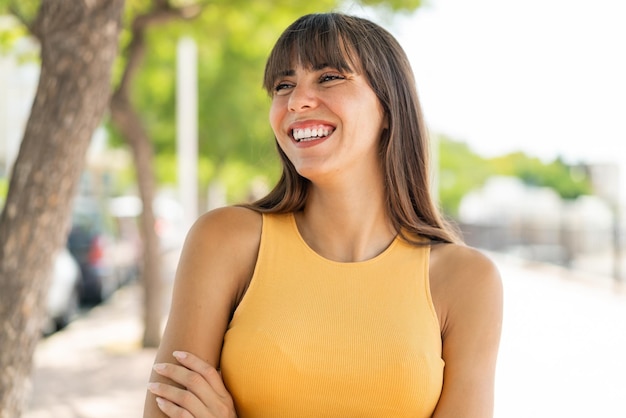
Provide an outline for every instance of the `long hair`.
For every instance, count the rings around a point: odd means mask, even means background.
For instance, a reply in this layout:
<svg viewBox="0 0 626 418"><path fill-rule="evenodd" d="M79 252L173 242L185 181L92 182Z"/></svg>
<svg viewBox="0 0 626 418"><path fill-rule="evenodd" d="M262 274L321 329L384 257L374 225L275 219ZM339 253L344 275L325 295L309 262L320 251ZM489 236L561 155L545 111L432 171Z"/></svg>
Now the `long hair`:
<svg viewBox="0 0 626 418"><path fill-rule="evenodd" d="M429 143L412 70L406 54L395 38L382 27L366 19L337 13L307 14L290 25L279 38L271 52L266 64L264 78L264 87L270 95L279 76L296 62L307 68L315 68L321 64L335 69L363 73L379 100L387 117L389 126L380 139L379 153L383 170L388 215L393 225L405 240L417 244L424 242L417 237L426 237L432 242L461 242L460 238L451 225L446 222L433 201L430 190ZM268 195L246 206L259 212L282 213L301 210L305 204L310 182L299 174L282 150L277 146L282 163L282 175L275 187Z"/></svg>

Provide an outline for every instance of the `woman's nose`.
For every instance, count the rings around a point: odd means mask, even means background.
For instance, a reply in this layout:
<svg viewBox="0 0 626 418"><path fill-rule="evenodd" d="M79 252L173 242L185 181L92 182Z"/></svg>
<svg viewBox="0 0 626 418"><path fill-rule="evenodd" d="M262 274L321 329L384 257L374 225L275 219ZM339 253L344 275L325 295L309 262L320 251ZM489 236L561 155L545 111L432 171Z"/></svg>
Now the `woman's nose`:
<svg viewBox="0 0 626 418"><path fill-rule="evenodd" d="M289 97L288 106L289 111L298 112L303 110L307 110L313 108L317 105L318 99L314 90L311 86L304 85L303 83L298 83L292 90Z"/></svg>

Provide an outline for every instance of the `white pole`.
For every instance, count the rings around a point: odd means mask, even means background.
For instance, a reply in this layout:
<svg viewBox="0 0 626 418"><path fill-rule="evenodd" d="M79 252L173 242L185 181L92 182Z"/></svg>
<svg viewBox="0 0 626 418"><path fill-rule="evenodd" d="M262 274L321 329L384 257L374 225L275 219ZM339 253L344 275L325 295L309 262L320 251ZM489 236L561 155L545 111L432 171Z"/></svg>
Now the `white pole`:
<svg viewBox="0 0 626 418"><path fill-rule="evenodd" d="M3 170L0 174L4 174L8 178L9 176L11 163L10 152L10 139L8 121L8 111L10 100L9 93L10 91L8 86L11 75L9 57L0 57L0 91L4 93L0 95L0 156L3 157Z"/></svg>
<svg viewBox="0 0 626 418"><path fill-rule="evenodd" d="M176 117L177 129L177 167L179 196L184 212L184 229L188 229L198 216L198 116L197 57L197 46L192 38L183 38L178 41L177 56L177 113Z"/></svg>

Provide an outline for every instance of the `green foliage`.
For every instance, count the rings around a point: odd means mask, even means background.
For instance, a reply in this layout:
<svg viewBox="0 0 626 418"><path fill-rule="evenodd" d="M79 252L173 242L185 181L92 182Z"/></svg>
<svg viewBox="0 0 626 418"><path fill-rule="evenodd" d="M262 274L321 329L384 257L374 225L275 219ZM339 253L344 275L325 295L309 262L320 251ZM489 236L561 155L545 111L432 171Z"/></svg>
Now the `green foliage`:
<svg viewBox="0 0 626 418"><path fill-rule="evenodd" d="M0 0L0 54L5 54L9 52L15 53L15 45L21 39L29 35L28 27L34 20L37 14L41 0ZM30 51L25 53L19 51L17 57L20 61L36 59Z"/></svg>
<svg viewBox="0 0 626 418"><path fill-rule="evenodd" d="M516 152L492 160L498 174L509 175L513 175L520 178L528 185L543 187L549 187L555 189L563 199L574 199L581 195L592 194L592 188L590 180L586 175L579 167L566 164L560 157L549 163L544 163L539 159L535 157L530 157L521 152Z"/></svg>
<svg viewBox="0 0 626 418"><path fill-rule="evenodd" d="M15 16L25 23L29 23L33 21L37 15L41 1L39 0L0 0L0 15L10 14Z"/></svg>
<svg viewBox="0 0 626 418"><path fill-rule="evenodd" d="M407 12L412 11L416 9L424 3L420 0L391 0L383 2L379 0L361 0L360 3L366 6L380 6L382 2L384 6L396 12Z"/></svg>
<svg viewBox="0 0 626 418"><path fill-rule="evenodd" d="M8 178L0 178L0 208L2 208L8 192L9 181Z"/></svg>
<svg viewBox="0 0 626 418"><path fill-rule="evenodd" d="M2 15L1 8L0 9L0 54L6 54L10 51L13 51L17 42L21 39L28 35L28 29L17 19L11 15Z"/></svg>
<svg viewBox="0 0 626 418"><path fill-rule="evenodd" d="M591 183L585 171L576 165L569 165L559 158L549 163L544 163L538 158L530 156L522 152L517 152L502 156L488 159L480 156L472 151L465 143L456 141L443 136L438 138L439 146L439 189L440 203L445 213L456 217L459 204L463 196L473 189L480 188L489 177L498 175L518 177L528 185L540 187L549 187L553 189L564 199L574 199L582 195L587 195L592 193Z"/></svg>
<svg viewBox="0 0 626 418"><path fill-rule="evenodd" d="M459 204L466 193L471 190L480 187L489 176L493 174L490 164L481 157L473 152L465 143L452 140L452 139L442 136L435 139L439 145L439 192L440 204L444 212L452 216L456 216Z"/></svg>

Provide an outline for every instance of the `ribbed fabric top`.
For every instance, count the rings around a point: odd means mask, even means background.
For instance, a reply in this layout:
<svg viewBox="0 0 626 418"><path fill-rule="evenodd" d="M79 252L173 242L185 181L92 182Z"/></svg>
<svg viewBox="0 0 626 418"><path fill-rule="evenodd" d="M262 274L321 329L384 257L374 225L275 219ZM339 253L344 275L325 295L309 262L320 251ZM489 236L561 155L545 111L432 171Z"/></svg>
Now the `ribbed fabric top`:
<svg viewBox="0 0 626 418"><path fill-rule="evenodd" d="M293 214L281 215L264 215L261 240L256 268L247 292L237 308L226 332L221 358L222 376L235 401L239 418L353 418L430 417L439 398L442 386L444 362L441 358L441 339L439 326L430 295L428 275L429 246L415 247L398 238L380 255L364 262L344 263L328 260L313 251L300 236Z"/></svg>

